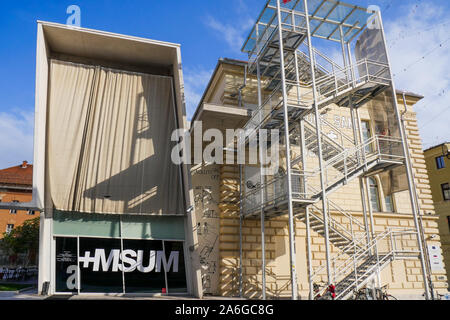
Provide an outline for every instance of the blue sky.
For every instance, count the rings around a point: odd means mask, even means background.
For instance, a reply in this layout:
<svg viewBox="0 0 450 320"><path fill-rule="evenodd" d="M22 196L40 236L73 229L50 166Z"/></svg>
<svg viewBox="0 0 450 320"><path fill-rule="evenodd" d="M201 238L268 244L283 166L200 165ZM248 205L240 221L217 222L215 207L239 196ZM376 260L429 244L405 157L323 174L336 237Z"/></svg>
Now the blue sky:
<svg viewBox="0 0 450 320"><path fill-rule="evenodd" d="M182 55L186 88L188 114L192 115L219 57L243 59L247 58L239 50L266 0L242 0L114 1L57 1L41 0L37 1L2 1L0 13L0 34L2 41L0 51L0 168L18 164L23 160L32 161L34 110L36 20L42 20L63 23L67 20L66 8L74 3L81 8L81 25L84 27L178 43L182 44ZM450 34L450 2L445 0L347 0L347 2L364 6L378 5L382 10L397 87L427 96L417 107L420 128L425 147L450 139L450 127L447 122L450 117L450 57Z"/></svg>

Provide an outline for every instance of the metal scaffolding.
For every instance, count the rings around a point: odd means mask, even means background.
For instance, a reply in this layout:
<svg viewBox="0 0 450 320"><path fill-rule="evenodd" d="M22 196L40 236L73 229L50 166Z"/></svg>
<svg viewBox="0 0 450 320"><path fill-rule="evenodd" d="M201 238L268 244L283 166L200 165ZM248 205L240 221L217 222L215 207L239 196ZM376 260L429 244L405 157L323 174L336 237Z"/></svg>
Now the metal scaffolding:
<svg viewBox="0 0 450 320"><path fill-rule="evenodd" d="M380 286L380 271L395 259L421 259L425 290L428 298L428 288L421 236L417 217L419 213L414 197L415 193L405 134L402 127L380 13L334 0L293 0L285 3L279 0L268 0L241 50L248 54L248 72L258 79L258 106L245 126L246 137L257 136L260 129L278 129L282 135L281 155L285 160L279 173L270 175L263 172L263 154L259 151L260 181L252 190L243 191L245 166L240 167L241 190L240 210L240 295L243 295L242 246L242 226L245 219L259 218L261 223L262 261L262 298L266 299L265 220L287 214L289 223L290 277L292 299L298 298L295 240L295 220L306 223L307 262L310 300L319 297L332 283L336 289L336 299L345 299L371 281ZM415 229L388 228L380 233L375 231L367 181L368 177L405 166ZM346 185L352 180L359 181L362 203L363 223L329 199L329 195ZM321 118L321 112L331 105L348 108L351 116L353 136L349 136L337 129L337 141L324 134L323 126L334 126ZM363 136L359 109L364 106L373 114L382 113L387 129L370 137ZM326 263L313 269L311 246L312 231L324 237L325 243ZM313 38L329 44L335 43L340 47L343 65L338 63L314 47ZM417 251L404 247L402 239L417 238ZM306 156L309 151L318 157L318 165L309 163ZM339 213L343 218L337 222L332 213ZM315 284L322 281L326 283L316 291ZM340 251L333 255L330 249L332 245ZM241 139L239 143L248 144L250 139ZM377 101L381 96L384 104L380 107Z"/></svg>

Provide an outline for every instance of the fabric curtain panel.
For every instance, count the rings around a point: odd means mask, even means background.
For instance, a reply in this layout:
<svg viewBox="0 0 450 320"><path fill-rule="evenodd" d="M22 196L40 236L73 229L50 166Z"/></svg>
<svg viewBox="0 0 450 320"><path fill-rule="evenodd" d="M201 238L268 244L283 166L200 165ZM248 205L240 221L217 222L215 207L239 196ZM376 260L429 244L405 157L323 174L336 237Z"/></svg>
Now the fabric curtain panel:
<svg viewBox="0 0 450 320"><path fill-rule="evenodd" d="M175 119L174 96L171 78L123 71L52 60L50 74L50 96L48 110L47 143L48 148L47 161L47 178L54 207L58 210L92 213L126 214L183 214L183 197L180 167L171 162L171 151L175 144L171 139L172 132L176 128Z"/></svg>

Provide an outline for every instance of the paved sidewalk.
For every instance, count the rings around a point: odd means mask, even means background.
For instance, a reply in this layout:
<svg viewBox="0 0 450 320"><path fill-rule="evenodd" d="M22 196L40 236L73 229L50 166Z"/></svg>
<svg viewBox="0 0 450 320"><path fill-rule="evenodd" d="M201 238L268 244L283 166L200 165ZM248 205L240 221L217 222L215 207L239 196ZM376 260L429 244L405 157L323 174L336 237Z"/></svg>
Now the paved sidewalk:
<svg viewBox="0 0 450 320"><path fill-rule="evenodd" d="M31 289L24 290L18 293L16 292L4 292L2 296L0 293L0 300L52 300L56 301L61 300L129 300L127 301L134 300L184 300L188 301L203 300L203 301L207 300L211 301L216 300L244 300L246 299L219 297L207 296L202 299L192 298L194 297L178 296L145 296L129 295L125 296L109 295L73 295L75 296L67 295L68 296L61 295L49 296L49 297L38 295L36 287Z"/></svg>
<svg viewBox="0 0 450 320"><path fill-rule="evenodd" d="M22 290L19 292L0 292L0 300L43 300L46 298L38 295L37 290L36 288L31 288L29 289Z"/></svg>

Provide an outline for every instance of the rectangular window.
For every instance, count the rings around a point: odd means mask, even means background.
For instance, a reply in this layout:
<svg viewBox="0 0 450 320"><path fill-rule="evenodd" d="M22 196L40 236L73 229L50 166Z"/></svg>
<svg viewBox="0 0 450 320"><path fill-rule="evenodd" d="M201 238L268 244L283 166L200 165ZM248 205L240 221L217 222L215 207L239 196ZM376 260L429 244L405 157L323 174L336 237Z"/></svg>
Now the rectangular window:
<svg viewBox="0 0 450 320"><path fill-rule="evenodd" d="M372 138L372 134L370 126L370 122L362 119L361 124L363 139L364 140L363 143L364 143L368 141ZM370 153L373 151L372 146L371 144L370 144L366 146L366 152Z"/></svg>
<svg viewBox="0 0 450 320"><path fill-rule="evenodd" d="M10 213L13 214L17 214L17 209L10 209ZM11 202L15 203L19 203L19 201L18 200L14 200Z"/></svg>
<svg viewBox="0 0 450 320"><path fill-rule="evenodd" d="M14 226L14 224L7 224L6 230L6 234L7 232L8 234L13 230Z"/></svg>
<svg viewBox="0 0 450 320"><path fill-rule="evenodd" d="M71 292L76 293L78 290L77 267L77 261L78 263L77 254L77 238L56 238L56 263L55 282L56 292Z"/></svg>
<svg viewBox="0 0 450 320"><path fill-rule="evenodd" d="M369 178L368 180L369 184L370 194L370 200L373 211L377 212L381 212L381 209L379 197L379 192L378 185L375 179L373 178Z"/></svg>
<svg viewBox="0 0 450 320"><path fill-rule="evenodd" d="M35 211L33 210L28 210L27 214L30 215L35 215Z"/></svg>
<svg viewBox="0 0 450 320"><path fill-rule="evenodd" d="M439 156L441 157L436 157L436 165L438 170L441 169L445 168L445 163L444 156Z"/></svg>
<svg viewBox="0 0 450 320"><path fill-rule="evenodd" d="M56 237L56 258L55 265L56 269L55 278L57 292L75 293L79 291L84 293L187 293L187 283L184 256L184 247L182 241L124 239L90 238L74 238Z"/></svg>
<svg viewBox="0 0 450 320"><path fill-rule="evenodd" d="M394 206L393 199L392 195L389 195L385 197L386 211L387 212L394 212Z"/></svg>
<svg viewBox="0 0 450 320"><path fill-rule="evenodd" d="M80 280L80 292L85 293L123 293L123 283L121 266L119 268L119 260L121 252L121 239L82 238L79 239L79 249L80 253L79 258ZM97 256L98 262L102 261L97 266L89 262L94 260L88 260Z"/></svg>
<svg viewBox="0 0 450 320"><path fill-rule="evenodd" d="M441 187L443 196L443 200L446 201L450 201L450 184L448 183L444 183L446 184L442 184Z"/></svg>

